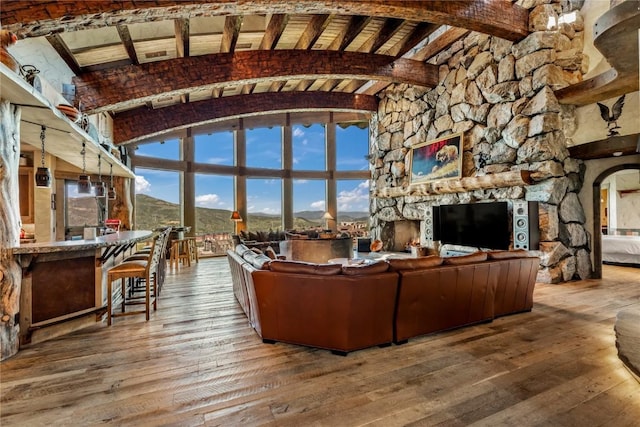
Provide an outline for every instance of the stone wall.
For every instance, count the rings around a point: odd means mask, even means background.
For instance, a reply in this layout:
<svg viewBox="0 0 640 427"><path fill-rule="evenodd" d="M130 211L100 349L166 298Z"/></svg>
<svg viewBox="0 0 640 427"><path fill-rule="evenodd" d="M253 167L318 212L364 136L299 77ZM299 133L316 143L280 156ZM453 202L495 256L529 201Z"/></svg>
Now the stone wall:
<svg viewBox="0 0 640 427"><path fill-rule="evenodd" d="M582 162L569 157L564 134L575 127L574 108L559 105L553 91L580 81L586 68L586 59L582 54L582 19L548 31L549 16L557 18L563 12L561 4L536 4L544 2L526 1L522 5L530 8L530 36L517 43L473 32L429 61L439 66L440 78L438 86L432 89L401 85L392 86L382 95L377 115L372 118L371 129L372 196L371 203L371 228L373 238L380 238L387 222L404 220L421 220L421 243L426 244L425 219L433 205L471 203L488 200L509 201L520 199L540 202L540 249L541 263L538 282L555 283L590 277L592 269L590 258L590 236L584 226L586 219L577 195L583 182L584 166ZM382 188L409 186L408 167L410 146L457 132L463 132L462 177L471 177L517 170L529 170L534 181L532 185L488 189L441 195L387 197L375 197ZM565 8L571 8L571 2L563 2Z"/></svg>

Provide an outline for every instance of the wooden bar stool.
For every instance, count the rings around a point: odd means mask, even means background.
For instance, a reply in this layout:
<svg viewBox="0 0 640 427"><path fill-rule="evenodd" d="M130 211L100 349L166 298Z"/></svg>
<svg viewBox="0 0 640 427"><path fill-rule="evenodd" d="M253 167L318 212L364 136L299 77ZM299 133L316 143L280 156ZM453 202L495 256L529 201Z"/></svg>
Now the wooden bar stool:
<svg viewBox="0 0 640 427"><path fill-rule="evenodd" d="M147 321L150 317L150 308L152 303L155 311L157 308L156 300L157 274L157 266L161 256L162 242L168 234L167 230L154 237L152 244L151 255L147 260L135 260L125 261L107 271L107 294L108 299L107 310L107 325L111 325L113 317L145 313ZM127 299L126 286L126 279L144 279L145 285L145 292L144 301L145 309L136 311L126 312ZM112 282L119 279L121 280L121 296L122 300L120 313L113 313L113 293ZM151 294L152 285L154 290L154 296L152 301Z"/></svg>
<svg viewBox="0 0 640 427"><path fill-rule="evenodd" d="M196 237L189 237L185 239L188 240L189 250L190 248L191 261L197 263L199 262L199 258L196 241Z"/></svg>
<svg viewBox="0 0 640 427"><path fill-rule="evenodd" d="M191 252L191 246L188 239L177 239L172 241L172 245L170 251L170 267L173 269L178 267L180 263L183 265L190 266L192 257Z"/></svg>

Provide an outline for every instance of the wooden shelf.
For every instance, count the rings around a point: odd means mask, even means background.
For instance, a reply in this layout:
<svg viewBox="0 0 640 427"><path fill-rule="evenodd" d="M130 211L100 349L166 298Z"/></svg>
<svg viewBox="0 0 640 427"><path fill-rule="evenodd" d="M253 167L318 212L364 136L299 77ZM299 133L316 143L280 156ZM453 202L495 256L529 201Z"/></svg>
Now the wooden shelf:
<svg viewBox="0 0 640 427"><path fill-rule="evenodd" d="M109 173L109 164L113 164L113 174L118 176L134 178L133 172L111 153L106 150L96 141L77 125L71 121L61 112L45 97L4 64L0 63L0 97L22 107L20 136L21 142L40 149L40 133L42 125L47 126L45 151L81 169L83 165L81 153L83 140L86 147L86 170L90 173L98 173L98 152L102 156L102 173Z"/></svg>

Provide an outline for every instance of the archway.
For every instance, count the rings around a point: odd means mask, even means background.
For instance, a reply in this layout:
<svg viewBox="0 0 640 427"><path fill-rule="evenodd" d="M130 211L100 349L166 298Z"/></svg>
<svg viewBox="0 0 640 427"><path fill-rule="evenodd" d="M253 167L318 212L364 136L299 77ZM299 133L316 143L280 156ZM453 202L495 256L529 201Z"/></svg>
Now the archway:
<svg viewBox="0 0 640 427"><path fill-rule="evenodd" d="M593 238L593 259L594 263L593 278L602 278L602 248L601 225L600 221L601 215L601 184L607 177L617 172L625 170L640 170L640 164L634 163L636 164L623 164L617 165L605 170L596 177L593 183L593 228L592 232Z"/></svg>

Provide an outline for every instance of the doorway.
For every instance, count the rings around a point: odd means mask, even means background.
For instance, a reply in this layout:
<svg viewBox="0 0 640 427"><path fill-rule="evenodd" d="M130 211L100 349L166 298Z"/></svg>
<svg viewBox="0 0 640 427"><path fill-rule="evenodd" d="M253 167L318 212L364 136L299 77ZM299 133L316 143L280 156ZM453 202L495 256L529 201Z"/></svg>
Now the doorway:
<svg viewBox="0 0 640 427"><path fill-rule="evenodd" d="M625 164L617 165L606 170L597 176L593 183L593 211L594 215L593 222L593 247L594 267L593 274L594 278L602 278L603 246L603 234L634 233L634 229L640 229L640 218L629 227L628 219L618 222L618 210L627 212L630 210L617 205L620 198L631 195L640 197L640 164ZM637 170L639 174L633 174L637 186L627 186L618 188L615 180L607 179L616 175L622 175L621 171L632 171Z"/></svg>

